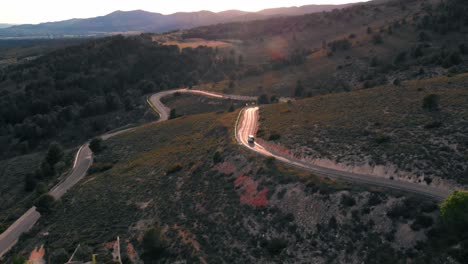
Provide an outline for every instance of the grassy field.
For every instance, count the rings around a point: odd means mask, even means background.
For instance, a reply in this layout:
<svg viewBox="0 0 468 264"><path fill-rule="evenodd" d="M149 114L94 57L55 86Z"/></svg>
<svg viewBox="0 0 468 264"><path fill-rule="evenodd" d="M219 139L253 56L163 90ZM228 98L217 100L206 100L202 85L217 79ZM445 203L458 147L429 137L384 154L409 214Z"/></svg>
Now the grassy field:
<svg viewBox="0 0 468 264"><path fill-rule="evenodd" d="M51 214L42 219L30 234L24 237L12 253L19 253L18 248L29 250L43 242L52 256L62 248L70 253L78 243L98 254L101 262L110 256L105 244L120 236L123 249L134 247L142 257L142 237L146 230L154 227L161 231L164 246L163 262L186 261L214 263L293 262L335 262L342 258L349 262L384 263L408 257L425 259L433 255L421 252L426 250L423 234L438 218L434 205L416 199L377 190L366 190L340 182L318 178L306 172L298 171L273 160L254 155L236 144L233 138L233 128L238 113L211 113L179 118L162 123L146 125L130 133L118 136L105 142L103 152L96 156L94 171L64 197ZM134 253L123 250L122 254L125 259L133 259ZM416 219L422 217L431 222L421 227ZM400 215L402 210L411 214ZM365 252L357 256L352 252ZM49 236L41 236L46 231ZM435 259L445 256L440 254Z"/></svg>
<svg viewBox="0 0 468 264"><path fill-rule="evenodd" d="M283 145L296 151L298 155L314 158L325 158L351 164L360 164L368 162L372 165L396 164L399 169L420 175L433 176L454 179L458 182L466 184L468 180L467 170L468 152L467 144L468 126L468 91L466 87L468 80L468 73L453 77L442 77L426 80L405 82L401 87L389 86L338 94L321 96L285 104L267 106L261 109L261 118L259 135L265 139L272 139ZM440 97L439 111L430 111L423 109L423 99L430 94L435 94Z"/></svg>
<svg viewBox="0 0 468 264"><path fill-rule="evenodd" d="M211 112L228 111L231 107L231 110L244 106L244 103L240 101L229 100L221 99L223 100L208 97L190 94L182 93L174 94L163 98L162 102L171 109L175 109L177 116L183 116Z"/></svg>

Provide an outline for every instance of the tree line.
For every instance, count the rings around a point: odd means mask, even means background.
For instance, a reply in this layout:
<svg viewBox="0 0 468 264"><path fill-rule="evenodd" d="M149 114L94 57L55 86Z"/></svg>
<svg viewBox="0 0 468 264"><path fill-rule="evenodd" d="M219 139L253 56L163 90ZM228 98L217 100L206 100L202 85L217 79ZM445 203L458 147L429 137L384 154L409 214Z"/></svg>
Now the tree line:
<svg viewBox="0 0 468 264"><path fill-rule="evenodd" d="M132 111L145 94L183 86L191 86L203 81L220 81L235 71L238 66L237 62L221 57L217 49L204 47L180 49L176 46L167 46L152 42L150 38L143 35L132 37L115 36L91 41L52 52L33 61L3 69L0 73L0 145L4 151L0 158L4 158L12 155L46 147L52 139L59 140L65 134L73 134L79 139L84 139L83 131L67 131L79 125L83 127L106 126L106 118L101 118L98 122L86 121L98 116L104 116L115 111ZM85 137L94 136L87 132Z"/></svg>

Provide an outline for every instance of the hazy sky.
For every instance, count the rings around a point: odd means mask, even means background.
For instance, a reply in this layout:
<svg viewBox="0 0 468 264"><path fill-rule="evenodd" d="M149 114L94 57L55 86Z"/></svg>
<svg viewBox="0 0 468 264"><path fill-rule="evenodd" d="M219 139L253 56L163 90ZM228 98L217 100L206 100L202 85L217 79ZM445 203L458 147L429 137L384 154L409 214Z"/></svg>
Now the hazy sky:
<svg viewBox="0 0 468 264"><path fill-rule="evenodd" d="M220 11L231 9L238 9L246 11L256 11L267 8L276 7L297 6L311 4L340 4L344 3L366 1L364 0L227 0L207 0L191 1L169 0L1 0L0 9L0 23L12 23L17 24L36 23L63 20L73 18L82 18L93 17L107 14L117 10L122 10L126 11L139 9L166 14L182 11L197 11L201 10Z"/></svg>

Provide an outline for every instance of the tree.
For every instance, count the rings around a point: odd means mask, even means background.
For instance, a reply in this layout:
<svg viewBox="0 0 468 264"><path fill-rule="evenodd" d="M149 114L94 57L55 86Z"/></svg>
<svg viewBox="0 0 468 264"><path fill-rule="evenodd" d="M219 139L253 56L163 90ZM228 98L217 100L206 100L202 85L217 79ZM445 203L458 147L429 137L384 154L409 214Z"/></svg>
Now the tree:
<svg viewBox="0 0 468 264"><path fill-rule="evenodd" d="M57 143L51 143L48 150L46 157L46 160L48 164L52 166L54 165L63 158L64 154L62 147Z"/></svg>
<svg viewBox="0 0 468 264"><path fill-rule="evenodd" d="M170 112L169 119L175 119L177 117L176 110L177 109L171 109Z"/></svg>
<svg viewBox="0 0 468 264"><path fill-rule="evenodd" d="M27 258L25 256L21 255L17 255L12 258L12 264L22 264L27 263Z"/></svg>
<svg viewBox="0 0 468 264"><path fill-rule="evenodd" d="M30 192L34 190L36 188L37 182L35 178L34 174L28 173L25 178L25 182L24 189L26 192Z"/></svg>
<svg viewBox="0 0 468 264"><path fill-rule="evenodd" d="M370 65L371 67L375 67L379 65L378 64L379 62L377 57L375 56L373 57L372 57Z"/></svg>
<svg viewBox="0 0 468 264"><path fill-rule="evenodd" d="M296 84L295 90L294 92L294 96L297 97L301 97L303 94L304 90L301 80L298 80Z"/></svg>
<svg viewBox="0 0 468 264"><path fill-rule="evenodd" d="M270 255L272 255L272 256L280 254L283 250L283 249L287 247L288 244L286 240L284 239L278 238L274 238L268 241L266 247Z"/></svg>
<svg viewBox="0 0 468 264"><path fill-rule="evenodd" d="M240 55L238 57L238 62L239 66L242 66L243 64L243 57L244 56Z"/></svg>
<svg viewBox="0 0 468 264"><path fill-rule="evenodd" d="M440 212L443 220L446 225L459 233L463 233L468 232L468 191L455 191L448 196L440 206Z"/></svg>
<svg viewBox="0 0 468 264"><path fill-rule="evenodd" d="M91 248L86 245L81 245L80 243L80 246L77 251L74 257L74 260L80 260L84 262L87 261L91 260L93 252Z"/></svg>
<svg viewBox="0 0 468 264"><path fill-rule="evenodd" d="M54 250L51 254L51 262L54 263L63 263L67 262L69 258L68 254L65 249L61 248L60 248L56 250Z"/></svg>
<svg viewBox="0 0 468 264"><path fill-rule="evenodd" d="M90 141L89 146L89 147L94 154L95 154L99 153L102 149L102 139L100 138L94 138Z"/></svg>
<svg viewBox="0 0 468 264"><path fill-rule="evenodd" d="M373 44L378 45L378 44L382 44L383 43L383 39L381 35L379 34L374 34L372 38L372 40Z"/></svg>
<svg viewBox="0 0 468 264"><path fill-rule="evenodd" d="M269 104L269 100L267 95L265 94L263 94L259 96L257 100L258 104Z"/></svg>
<svg viewBox="0 0 468 264"><path fill-rule="evenodd" d="M56 173L54 166L50 164L46 161L43 161L41 165L40 171L41 177L41 179L44 179L49 177L53 177L57 174Z"/></svg>
<svg viewBox="0 0 468 264"><path fill-rule="evenodd" d="M161 238L161 234L159 229L153 228L144 233L143 242L142 240L145 257L146 257L152 260L156 260L163 256L165 249L165 244L163 240Z"/></svg>
<svg viewBox="0 0 468 264"><path fill-rule="evenodd" d="M39 213L44 214L50 213L52 211L55 204L55 198L52 196L48 194L44 194L38 198L35 203L36 208Z"/></svg>
<svg viewBox="0 0 468 264"><path fill-rule="evenodd" d="M426 96L425 96L423 100L423 109L430 111L438 111L439 109L439 103L440 99L438 95L434 94L430 94Z"/></svg>

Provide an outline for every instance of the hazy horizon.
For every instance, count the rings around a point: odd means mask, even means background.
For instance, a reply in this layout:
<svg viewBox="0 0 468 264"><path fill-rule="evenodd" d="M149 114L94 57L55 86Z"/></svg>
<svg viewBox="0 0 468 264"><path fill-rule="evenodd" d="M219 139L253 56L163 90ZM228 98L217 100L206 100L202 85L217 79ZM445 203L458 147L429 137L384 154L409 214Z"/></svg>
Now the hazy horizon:
<svg viewBox="0 0 468 264"><path fill-rule="evenodd" d="M254 12L270 8L299 6L315 4L319 5L334 4L341 4L359 2L365 2L370 0L287 0L257 1L255 2L243 0L233 2L207 1L188 2L182 3L179 1L170 1L163 3L156 3L152 1L144 0L125 1L121 0L104 0L98 1L84 0L77 2L70 2L55 0L34 1L33 3L27 0L18 0L5 3L0 10L0 24L35 24L47 22L52 22L76 18L87 18L106 15L118 10L124 11L141 10L166 14L170 14L180 12L193 12L205 10L217 12L235 9L238 10Z"/></svg>

